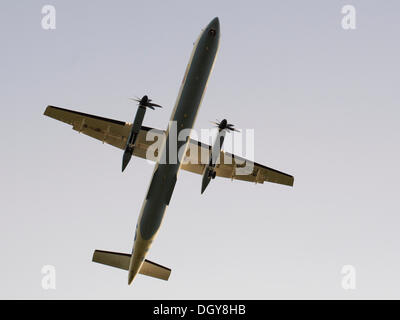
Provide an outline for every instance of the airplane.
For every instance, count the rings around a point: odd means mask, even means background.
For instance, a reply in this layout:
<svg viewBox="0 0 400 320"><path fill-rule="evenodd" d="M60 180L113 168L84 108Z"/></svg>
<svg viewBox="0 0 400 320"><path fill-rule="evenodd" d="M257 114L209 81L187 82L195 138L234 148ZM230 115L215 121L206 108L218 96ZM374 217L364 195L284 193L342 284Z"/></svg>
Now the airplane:
<svg viewBox="0 0 400 320"><path fill-rule="evenodd" d="M129 254L99 250L94 251L92 261L128 271L128 285L130 285L138 273L164 280L169 280L171 269L145 259L149 249L156 237L173 193L177 179L177 175L180 169L195 173L203 176L201 190L202 194L209 183L215 176L257 183L271 182L293 187L294 177L290 175L221 150L222 143L216 148L194 140L189 137L183 141L175 141L179 150L183 147L184 155L188 156L186 151L191 148L197 148L199 156L202 151L211 152L210 161L205 163L192 161L159 161L170 154L170 125L165 131L151 128L141 125L147 108L153 109L161 107L146 96L135 100L140 104L133 123L115 120L49 105L46 109L44 115L71 125L73 129L103 142L124 150L122 165L122 172L127 167L132 155L143 158L148 159L147 152L153 142L146 138L147 134L152 131L161 134L165 137L157 155L152 159L156 162L147 193L142 206L136 227L132 252ZM217 16L201 32L194 45L170 120L175 121L179 130L192 129L212 70L219 47L220 31L220 23ZM225 132L235 130L225 119L216 124L220 133L224 136ZM251 171L245 175L236 175L236 169L244 165L251 167ZM219 164L214 164L212 157L220 159ZM223 161L229 157L231 161Z"/></svg>

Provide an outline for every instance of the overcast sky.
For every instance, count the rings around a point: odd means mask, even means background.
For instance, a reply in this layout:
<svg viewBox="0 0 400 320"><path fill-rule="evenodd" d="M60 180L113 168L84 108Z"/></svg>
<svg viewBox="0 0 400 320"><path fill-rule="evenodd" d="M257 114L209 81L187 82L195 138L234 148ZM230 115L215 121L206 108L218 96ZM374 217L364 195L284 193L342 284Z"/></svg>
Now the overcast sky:
<svg viewBox="0 0 400 320"><path fill-rule="evenodd" d="M2 147L0 298L108 298L117 299L232 298L236 299L307 298L400 298L400 214L399 193L400 164L399 18L400 2L394 1L105 1L8 1L0 3L1 69ZM127 98L147 94L165 108L147 112L144 125L166 129L194 42L201 31L216 15L221 23L220 49L194 129L210 128L210 120L226 118L240 129L255 129L255 161L294 175L296 185L292 188L268 183L260 185L216 178L200 196L201 177L187 172L181 173L159 234L149 252L148 259L173 269L169 282L138 275L132 287L127 285L127 272L90 262L93 250L98 249L130 253L136 222L154 167L143 159L133 158L125 172L121 173L122 151L76 132L63 123L43 116L44 108L50 104L124 121L132 121L137 107ZM41 25L43 5L52 4L56 10L56 30L44 30ZM41 268L50 264L56 269L56 289L43 290ZM356 30L342 28L342 7L349 4L356 8ZM351 265L356 275L355 290L344 290L342 268Z"/></svg>

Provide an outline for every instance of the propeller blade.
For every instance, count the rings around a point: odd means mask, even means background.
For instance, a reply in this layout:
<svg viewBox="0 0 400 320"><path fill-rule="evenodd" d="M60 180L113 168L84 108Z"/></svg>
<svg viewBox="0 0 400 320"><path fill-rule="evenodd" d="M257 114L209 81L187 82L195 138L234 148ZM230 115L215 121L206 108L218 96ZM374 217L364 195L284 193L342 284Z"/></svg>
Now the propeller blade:
<svg viewBox="0 0 400 320"><path fill-rule="evenodd" d="M237 129L235 129L233 124L228 124L227 127L227 129L232 131L241 132Z"/></svg>
<svg viewBox="0 0 400 320"><path fill-rule="evenodd" d="M150 107L157 107L162 108L162 106L154 103L148 103L147 105ZM150 99L149 101L151 101Z"/></svg>

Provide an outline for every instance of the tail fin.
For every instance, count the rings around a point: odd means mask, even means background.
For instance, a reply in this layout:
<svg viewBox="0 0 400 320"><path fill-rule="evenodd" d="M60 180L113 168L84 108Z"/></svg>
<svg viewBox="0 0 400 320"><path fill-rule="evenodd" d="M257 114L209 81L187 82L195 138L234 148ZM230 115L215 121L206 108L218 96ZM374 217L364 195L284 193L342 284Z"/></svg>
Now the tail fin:
<svg viewBox="0 0 400 320"><path fill-rule="evenodd" d="M92 261L103 264L122 269L129 270L131 255L129 254L119 253L99 250L95 250L94 252ZM148 276L164 280L168 280L171 272L171 269L165 267L157 264L146 259L143 263L139 273Z"/></svg>

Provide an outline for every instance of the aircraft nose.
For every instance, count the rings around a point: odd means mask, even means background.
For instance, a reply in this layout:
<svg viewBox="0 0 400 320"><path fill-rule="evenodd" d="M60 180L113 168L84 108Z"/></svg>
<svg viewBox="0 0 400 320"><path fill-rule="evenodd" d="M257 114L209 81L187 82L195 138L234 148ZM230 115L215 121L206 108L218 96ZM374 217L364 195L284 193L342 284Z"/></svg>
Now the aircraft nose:
<svg viewBox="0 0 400 320"><path fill-rule="evenodd" d="M210 35L214 36L218 34L219 34L220 28L219 18L217 17L215 17L209 24L207 27L208 31Z"/></svg>

